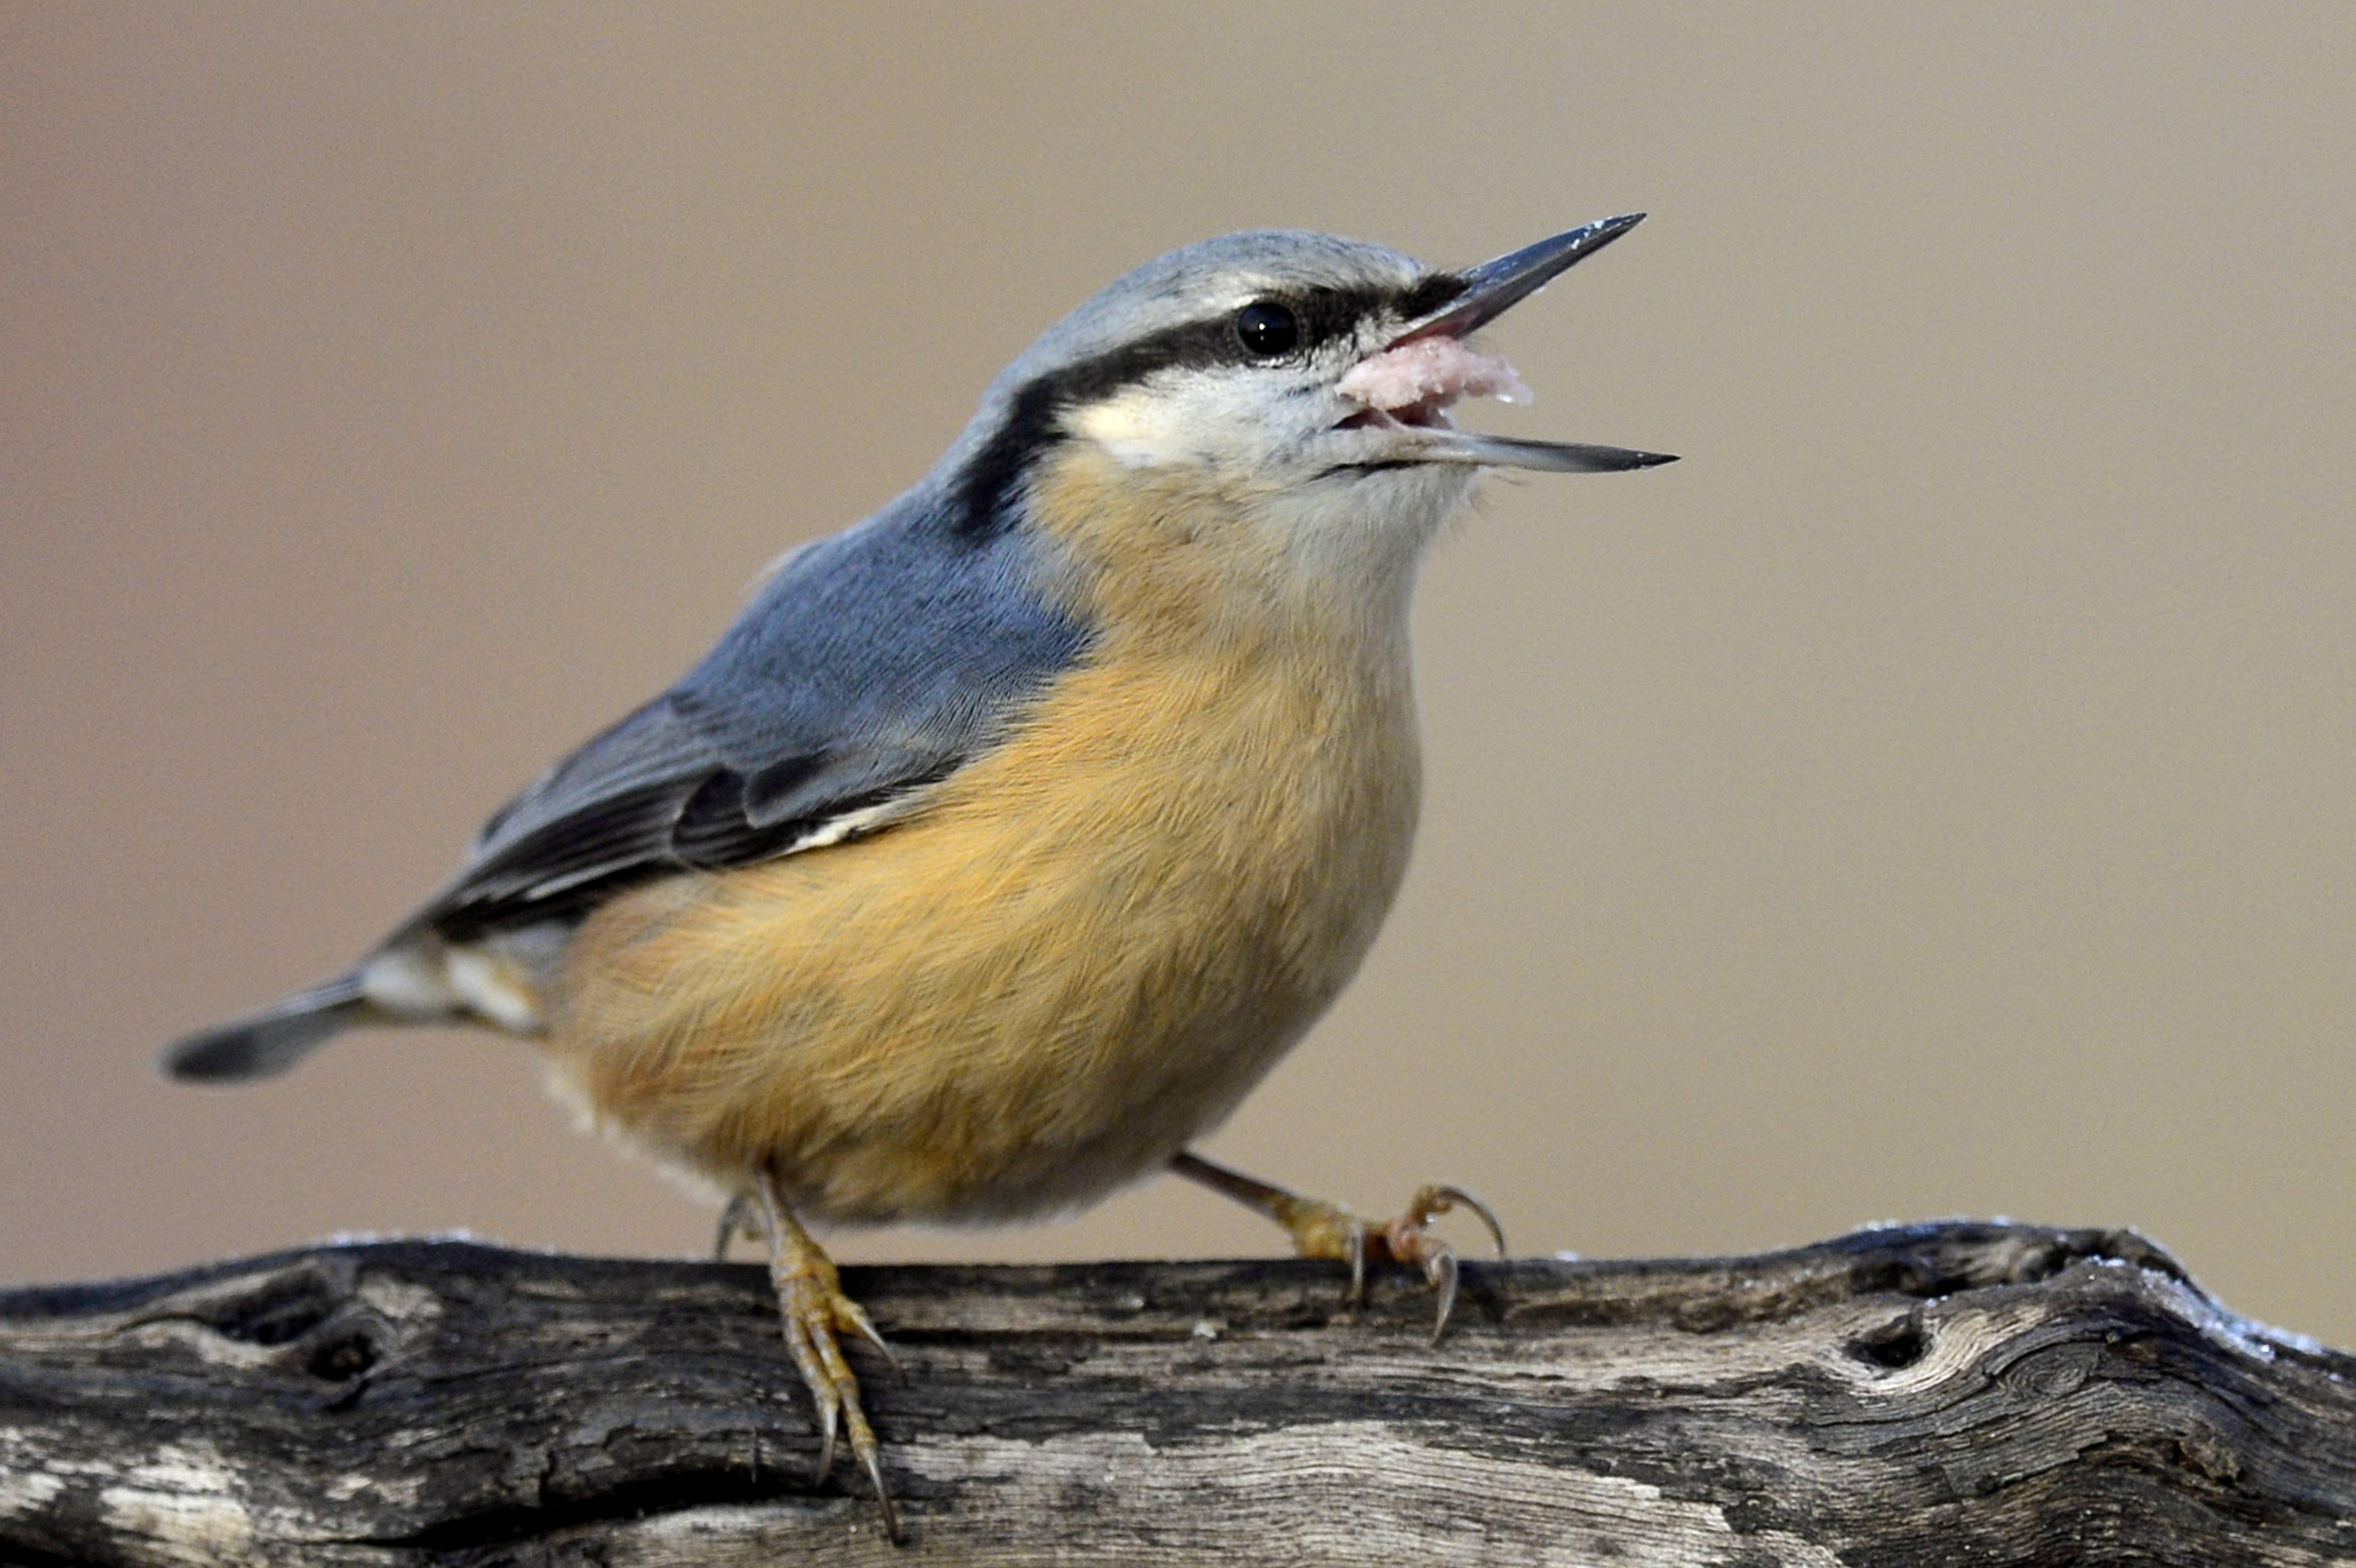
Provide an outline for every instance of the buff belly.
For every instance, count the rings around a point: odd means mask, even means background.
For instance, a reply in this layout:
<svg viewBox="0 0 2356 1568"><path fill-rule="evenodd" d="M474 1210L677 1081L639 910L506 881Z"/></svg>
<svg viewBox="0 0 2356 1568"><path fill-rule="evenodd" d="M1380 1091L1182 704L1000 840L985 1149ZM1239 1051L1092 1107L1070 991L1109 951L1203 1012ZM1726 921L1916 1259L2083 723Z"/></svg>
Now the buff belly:
<svg viewBox="0 0 2356 1568"><path fill-rule="evenodd" d="M768 1164L807 1213L841 1221L980 1220L1066 1209L1150 1169L1225 1115L1330 1002L1365 955L1403 872L1416 810L1418 771L1404 647L1393 657L1281 674L1241 649L1156 670L1136 657L1087 666L1063 677L1008 742L949 779L915 814L872 837L732 872L680 876L628 892L595 912L573 941L554 997L548 1042L562 1076L605 1125L662 1157L731 1188Z"/></svg>

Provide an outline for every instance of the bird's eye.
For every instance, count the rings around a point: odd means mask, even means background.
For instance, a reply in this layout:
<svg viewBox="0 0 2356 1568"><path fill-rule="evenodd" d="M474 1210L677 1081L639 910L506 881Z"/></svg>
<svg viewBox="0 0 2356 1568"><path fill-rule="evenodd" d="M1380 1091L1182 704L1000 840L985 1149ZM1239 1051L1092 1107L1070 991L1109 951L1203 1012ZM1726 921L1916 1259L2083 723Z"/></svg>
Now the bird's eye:
<svg viewBox="0 0 2356 1568"><path fill-rule="evenodd" d="M1298 317L1290 308L1276 302L1261 301L1245 306L1235 317L1236 334L1246 351L1257 358L1275 358L1292 351L1300 343L1301 330Z"/></svg>

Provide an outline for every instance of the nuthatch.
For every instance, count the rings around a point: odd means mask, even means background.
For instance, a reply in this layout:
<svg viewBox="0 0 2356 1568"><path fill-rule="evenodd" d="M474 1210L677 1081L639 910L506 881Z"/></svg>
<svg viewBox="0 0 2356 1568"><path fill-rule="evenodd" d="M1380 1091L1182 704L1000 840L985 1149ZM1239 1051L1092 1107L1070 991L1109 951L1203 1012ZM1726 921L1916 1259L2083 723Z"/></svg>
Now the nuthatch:
<svg viewBox="0 0 2356 1568"><path fill-rule="evenodd" d="M348 1026L466 1021L534 1038L594 1121L729 1198L721 1241L745 1217L765 1235L789 1348L816 1404L828 1471L839 1423L896 1526L842 1336L883 1342L800 1220L976 1221L1065 1211L1165 1166L1268 1212L1308 1255L1405 1262L1452 1297L1455 1257L1424 1225L1466 1194L1430 1187L1387 1227L1221 1168L1190 1153L1332 1002L1364 957L1403 877L1420 795L1407 610L1421 552L1487 466L1594 473L1671 461L1623 449L1501 438L1454 429L1445 411L1462 397L1519 395L1513 370L1464 337L1636 224L1637 214L1594 222L1464 272L1432 271L1389 249L1306 232L1246 232L1183 248L1130 272L1049 330L991 382L969 426L924 480L864 523L786 557L716 646L674 687L573 752L487 822L457 875L349 973L171 1048L167 1071L187 1080L270 1075Z"/></svg>

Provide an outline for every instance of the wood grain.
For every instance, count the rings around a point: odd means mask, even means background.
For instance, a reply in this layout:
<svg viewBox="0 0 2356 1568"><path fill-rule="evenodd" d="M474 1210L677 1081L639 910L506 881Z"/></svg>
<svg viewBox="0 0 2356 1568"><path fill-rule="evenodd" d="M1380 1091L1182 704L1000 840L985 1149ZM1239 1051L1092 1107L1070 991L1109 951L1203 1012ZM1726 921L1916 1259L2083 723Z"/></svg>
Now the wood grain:
<svg viewBox="0 0 2356 1568"><path fill-rule="evenodd" d="M809 1478L817 1449L759 1267L564 1258L442 1241L327 1246L146 1280L0 1295L0 1562L37 1564L942 1563L1623 1563L1628 1564L2311 1563L2356 1563L2356 1360L2224 1313L2168 1256L2130 1232L1954 1223L1880 1230L1741 1260L1474 1264L1448 1339L1427 1345L1429 1296L1398 1273L1378 1274L1366 1308L1345 1310L1339 1266L1294 1261L846 1270L909 1368L905 1384L862 1362L911 1541L884 1542L873 1504Z"/></svg>

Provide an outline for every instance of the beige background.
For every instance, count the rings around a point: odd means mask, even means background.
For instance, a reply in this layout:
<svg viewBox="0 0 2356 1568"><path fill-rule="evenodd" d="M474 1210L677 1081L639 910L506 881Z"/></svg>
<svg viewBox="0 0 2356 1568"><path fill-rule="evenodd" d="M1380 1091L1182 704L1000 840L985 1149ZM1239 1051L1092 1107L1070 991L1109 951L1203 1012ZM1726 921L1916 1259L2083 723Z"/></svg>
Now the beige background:
<svg viewBox="0 0 2356 1568"><path fill-rule="evenodd" d="M950 439L987 377L1056 315L1130 264L1192 238L1264 223L1322 227L1463 262L1629 208L1654 221L1501 326L1538 406L1477 416L1508 429L1682 451L1675 470L1501 485L1434 557L1418 612L1430 770L1427 821L1404 899L1357 987L1208 1147L1251 1168L1385 1211L1429 1175L1485 1191L1525 1248L1649 1253L1769 1247L1884 1217L1974 1212L2147 1227L2241 1309L2356 1343L2356 9L2316 7L1221 6L1013 11L11 6L0 12L0 1278L92 1276L355 1231L467 1229L520 1243L668 1253L700 1248L710 1216L566 1126L525 1049L486 1037L373 1036L244 1093L173 1088L149 1072L164 1039L337 968L444 874L474 823L543 763L677 674L722 626L761 562L886 500ZM851 1258L1271 1251L1274 1232L1205 1195L1161 1181L1054 1228L844 1237Z"/></svg>

